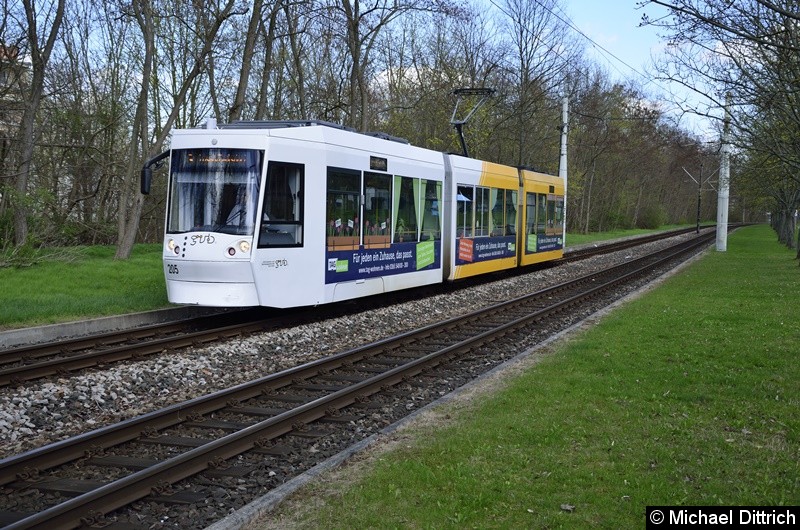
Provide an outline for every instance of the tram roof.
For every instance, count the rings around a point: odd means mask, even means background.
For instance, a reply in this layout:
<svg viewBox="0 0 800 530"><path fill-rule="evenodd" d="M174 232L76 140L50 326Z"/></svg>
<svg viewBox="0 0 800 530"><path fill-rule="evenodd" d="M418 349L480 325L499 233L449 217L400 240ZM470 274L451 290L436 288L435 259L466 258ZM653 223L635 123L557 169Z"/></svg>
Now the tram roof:
<svg viewBox="0 0 800 530"><path fill-rule="evenodd" d="M362 132L336 123L320 120L238 120L228 124L223 124L218 127L222 129L278 129L300 127L322 126L382 139L404 144L409 144L408 140L381 132Z"/></svg>

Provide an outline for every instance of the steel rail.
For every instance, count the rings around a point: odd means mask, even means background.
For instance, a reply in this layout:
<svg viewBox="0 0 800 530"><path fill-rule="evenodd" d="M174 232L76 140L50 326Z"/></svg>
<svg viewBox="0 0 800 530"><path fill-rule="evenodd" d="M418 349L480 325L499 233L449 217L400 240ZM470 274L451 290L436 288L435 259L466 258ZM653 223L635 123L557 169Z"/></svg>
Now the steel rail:
<svg viewBox="0 0 800 530"><path fill-rule="evenodd" d="M358 397L373 395L387 385L394 385L402 381L404 377L412 376L422 371L422 367L438 363L442 356L442 352L436 352L368 379L344 389L238 431L159 463L151 467L110 483L7 526L5 530L30 529L74 529L88 513L99 508L106 513L149 495L155 482L167 481L172 484L207 469L216 458L229 459L255 447L257 443L274 438L295 430L298 422L306 424L328 415L331 408L339 410L355 403Z"/></svg>
<svg viewBox="0 0 800 530"><path fill-rule="evenodd" d="M29 344L22 344L0 349L0 365L32 359L61 354L68 354L93 348L105 347L133 340L141 340L173 333L178 333L193 329L207 329L210 323L220 320L230 320L244 314L249 310L236 310L186 318L181 320L156 323L123 329L104 331L71 337L67 337L49 341Z"/></svg>
<svg viewBox="0 0 800 530"><path fill-rule="evenodd" d="M563 263L585 259L603 253L608 253L625 249L657 241L667 238L685 234L696 231L695 227L680 229L643 236L639 236L619 241L603 244L596 247L586 247L566 253L563 257L555 261L555 263ZM703 229L711 228L711 225L699 227Z"/></svg>
<svg viewBox="0 0 800 530"><path fill-rule="evenodd" d="M92 348L108 346L132 340L140 340L166 333L180 332L186 328L187 323L169 323L155 324L124 331L112 331L71 339L58 340L50 342L30 345L15 346L4 350L0 350L0 365L4 365L54 355L71 353Z"/></svg>
<svg viewBox="0 0 800 530"><path fill-rule="evenodd" d="M65 440L0 460L0 486L29 475L33 469L42 471L82 457L88 446L107 448L138 437L140 432L150 427L160 430L182 423L188 415L205 414L224 408L231 399L245 400L257 396L263 392L278 389L291 383L293 379L308 379L323 370L333 370L347 362L368 358L392 344L422 339L434 333L446 332L457 326L461 326L472 321L486 320L486 315L534 299L546 298L564 289L593 281L601 273L595 272L514 299L502 302L401 334L263 377L252 381L177 404ZM634 263L645 263L664 250L607 269L604 273L622 270Z"/></svg>
<svg viewBox="0 0 800 530"><path fill-rule="evenodd" d="M458 352L473 348L539 318L544 314L560 311L584 299L590 298L631 278L640 275L657 266L651 259L640 258L626 264L639 263L636 269L548 307L523 316L360 382L213 441L40 512L10 525L7 529L38 528L73 528L87 518L92 510L107 513L150 494L154 483L165 481L172 484L208 468L215 459L228 459L247 451L266 440L270 440L296 429L298 424L308 424L329 414L332 409L339 410L355 403L360 396L369 396L420 372L450 359ZM378 350L378 346L371 344L369 348L360 348L285 371L235 388L257 393L281 387L267 384L311 376L318 374L319 370L310 366L326 366L332 359L341 364L356 352L368 358L368 350ZM166 409L170 418L181 421L181 411L197 412L213 401L221 398L228 402L230 391L226 390ZM658 263L668 261L705 243L710 237L695 239L691 245L682 244L680 249L667 253ZM0 468L6 481L12 471L12 460L26 460L14 457L0 461ZM482 309L481 313L498 310L515 300ZM136 433L142 430L142 417L122 424L137 424ZM397 337L380 341L383 347L395 342ZM48 447L23 454L30 456L48 449ZM52 446L67 446L72 441L68 440ZM441 325L432 324L423 328L428 331ZM114 430L110 427L85 435ZM413 336L420 332L410 332L403 336ZM464 319L457 317L446 322ZM523 297L530 299L534 294Z"/></svg>
<svg viewBox="0 0 800 530"><path fill-rule="evenodd" d="M0 371L0 387L40 378L103 365L130 359L135 359L191 346L197 346L223 338L230 338L252 332L263 331L270 321L262 320L254 323L236 324L199 331L184 333L176 337L167 337L137 344L127 344L93 352L71 355L67 357L4 369Z"/></svg>
<svg viewBox="0 0 800 530"><path fill-rule="evenodd" d="M159 324L116 332L110 332L36 345L21 346L0 351L0 367L61 354L62 357L0 369L0 387L17 384L49 376L62 375L81 370L162 353L194 345L198 345L222 338L229 338L238 333L248 333L254 331L247 323L220 327L216 326L205 331L183 332L193 325L201 325L215 318L223 318L232 314L196 317L186 322ZM686 233L695 229L691 228L644 236L572 252L552 264L557 264L580 260L602 253L607 253ZM120 344L136 340L144 340L152 337L156 338L144 344ZM102 349L77 353L94 347ZM173 333L184 333L176 337L168 337ZM262 320L260 324L265 325L266 320Z"/></svg>

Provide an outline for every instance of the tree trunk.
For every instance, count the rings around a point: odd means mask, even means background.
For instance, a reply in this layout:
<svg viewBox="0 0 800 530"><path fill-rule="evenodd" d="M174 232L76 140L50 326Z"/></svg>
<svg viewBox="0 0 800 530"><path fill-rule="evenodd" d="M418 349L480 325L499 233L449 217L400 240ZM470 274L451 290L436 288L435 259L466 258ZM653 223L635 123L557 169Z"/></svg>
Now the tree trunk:
<svg viewBox="0 0 800 530"><path fill-rule="evenodd" d="M19 247L25 245L28 239L28 210L27 191L35 143L35 119L40 105L44 87L45 71L63 20L65 0L58 0L56 10L44 48L40 48L38 38L37 15L33 0L23 0L27 24L27 38L30 49L32 72L29 98L26 102L17 140L19 148L15 177L14 238L15 245Z"/></svg>
<svg viewBox="0 0 800 530"><path fill-rule="evenodd" d="M260 34L264 34L264 65L261 77L261 82L258 94L259 95L256 107L254 119L259 120L268 118L267 107L268 104L267 99L270 77L273 71L273 47L277 22L277 13L274 9L269 19L268 27L264 27L263 22L260 28Z"/></svg>
<svg viewBox="0 0 800 530"><path fill-rule="evenodd" d="M241 119L246 94L248 87L252 61L259 28L261 23L261 16L263 4L263 0L255 0L253 5L242 56L242 63L239 80L236 93L228 115L228 121L231 122ZM276 7L281 4L280 0L275 2Z"/></svg>
<svg viewBox="0 0 800 530"><path fill-rule="evenodd" d="M202 49L197 53L197 57L191 69L173 98L173 106L152 146L148 147L148 135L147 116L149 80L154 61L155 40L153 32L153 14L150 0L134 0L134 8L142 33L145 46L145 55L142 76L142 84L133 125L133 133L129 150L129 159L119 207L118 240L116 259L129 259L136 237L144 199L139 191L138 182L139 169L149 154L155 154L160 151L180 113L192 85L205 68L205 61L211 51L212 46L221 26L233 13L234 0L229 0L223 9L214 15L213 19L204 27Z"/></svg>
<svg viewBox="0 0 800 530"><path fill-rule="evenodd" d="M347 111L349 116L347 125L354 128L358 128L361 124L358 116L357 108L360 100L357 93L361 86L361 45L359 27L361 17L359 0L352 2L349 0L343 0L341 4L346 16L346 26L347 30L346 43L350 54L351 62L349 76L348 107Z"/></svg>
<svg viewBox="0 0 800 530"><path fill-rule="evenodd" d="M128 259L134 245L143 203L143 197L138 190L136 179L143 154L147 152L147 118L148 98L155 47L153 29L153 16L152 7L149 0L134 0L133 7L137 21L142 32L145 54L143 61L142 79L136 111L133 123L133 131L128 150L128 161L122 187L118 213L118 241L115 259Z"/></svg>
<svg viewBox="0 0 800 530"><path fill-rule="evenodd" d="M586 193L586 202L585 221L585 225L583 228L583 234L589 234L591 216L592 210L591 211L592 192L593 182L595 174L596 161L592 161L592 167L588 187Z"/></svg>
<svg viewBox="0 0 800 530"><path fill-rule="evenodd" d="M297 38L299 33L297 19L293 16L288 6L284 4L284 14L289 32L289 39L296 79L296 91L298 115L303 119L307 118L306 103L306 96L305 75L302 56L303 52Z"/></svg>
<svg viewBox="0 0 800 530"><path fill-rule="evenodd" d="M800 260L800 231L797 231L797 237L796 244L797 252L796 259Z"/></svg>

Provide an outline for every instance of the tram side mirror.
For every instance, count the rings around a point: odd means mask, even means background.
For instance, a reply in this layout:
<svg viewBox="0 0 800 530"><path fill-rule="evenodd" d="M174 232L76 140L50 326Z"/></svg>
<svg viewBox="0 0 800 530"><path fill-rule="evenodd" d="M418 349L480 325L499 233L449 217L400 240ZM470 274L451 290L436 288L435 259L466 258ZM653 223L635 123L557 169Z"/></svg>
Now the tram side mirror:
<svg viewBox="0 0 800 530"><path fill-rule="evenodd" d="M147 195L150 193L151 187L153 167L158 168L163 165L163 160L169 156L170 152L171 151L167 150L149 160L143 165L140 176L140 189L142 194Z"/></svg>
<svg viewBox="0 0 800 530"><path fill-rule="evenodd" d="M142 168L140 178L140 190L143 195L149 195L151 187L152 177L152 171L151 167L146 166Z"/></svg>

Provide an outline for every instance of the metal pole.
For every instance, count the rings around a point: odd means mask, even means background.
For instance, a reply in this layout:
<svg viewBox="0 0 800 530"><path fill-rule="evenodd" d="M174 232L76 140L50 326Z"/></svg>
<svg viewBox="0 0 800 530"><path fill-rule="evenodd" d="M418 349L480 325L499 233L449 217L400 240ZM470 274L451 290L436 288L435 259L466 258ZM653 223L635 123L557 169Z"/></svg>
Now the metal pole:
<svg viewBox="0 0 800 530"><path fill-rule="evenodd" d="M698 180L698 190L697 203L696 226L696 233L699 234L700 230L701 203L702 181L703 183L702 176L702 163L700 169L700 174Z"/></svg>
<svg viewBox="0 0 800 530"><path fill-rule="evenodd" d="M728 107L730 100L729 94L726 98L725 118L722 136L721 149L721 159L717 214L716 241L716 251L725 252L727 247L728 213L729 201L730 152L729 136L730 118Z"/></svg>
<svg viewBox="0 0 800 530"><path fill-rule="evenodd" d="M566 231L567 209L567 180L568 176L567 163L567 144L568 122L568 97L565 95L562 100L562 128L560 150L560 154L559 177L563 180L564 188L564 202L562 215L563 217L563 228L562 232L564 238L562 242L563 246L562 248L566 248Z"/></svg>

